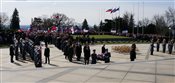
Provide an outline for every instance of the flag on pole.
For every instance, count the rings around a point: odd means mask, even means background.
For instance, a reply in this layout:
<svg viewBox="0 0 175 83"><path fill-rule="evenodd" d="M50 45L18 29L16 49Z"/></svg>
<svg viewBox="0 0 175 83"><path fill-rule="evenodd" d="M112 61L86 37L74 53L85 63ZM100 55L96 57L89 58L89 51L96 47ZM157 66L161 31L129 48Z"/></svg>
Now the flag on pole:
<svg viewBox="0 0 175 83"><path fill-rule="evenodd" d="M108 9L108 10L105 11L107 12L112 12L112 9Z"/></svg>

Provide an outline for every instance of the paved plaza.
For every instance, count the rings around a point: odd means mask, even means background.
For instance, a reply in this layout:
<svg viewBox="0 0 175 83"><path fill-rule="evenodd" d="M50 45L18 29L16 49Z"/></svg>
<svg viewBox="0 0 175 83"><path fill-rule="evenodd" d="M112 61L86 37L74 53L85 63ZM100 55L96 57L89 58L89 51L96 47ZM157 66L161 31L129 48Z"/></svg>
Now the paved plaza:
<svg viewBox="0 0 175 83"><path fill-rule="evenodd" d="M17 83L175 83L175 52L171 55L167 53L162 53L162 47L160 48L160 52L158 52L154 51L154 55L153 56L149 56L149 60L145 60L145 57L147 53L149 48L149 44L137 44L137 48L140 50L137 53L137 57L136 61L132 62L130 62L130 58L129 54L123 54L117 53L111 50L112 45L113 46L124 45L122 44L112 44L110 45L106 45L106 49L107 47L111 53L112 57L111 58L111 63L104 63L103 61L99 61L95 64L83 65L83 61L77 61L73 60L73 63L72 63L65 59L62 51L57 49L54 45L49 45L51 52L51 64L44 64L43 63L42 68L37 68L35 67L33 62L29 60L25 61L21 60L17 61L15 59L15 63L10 63L10 59L9 50L8 48L1 48L0 51L0 69L1 77L0 79L1 83L12 83L10 82ZM97 54L101 53L101 46L103 45L90 45L91 51L91 53L93 49L96 49ZM131 46L131 44L127 44L125 45ZM44 55L42 59L44 63Z"/></svg>

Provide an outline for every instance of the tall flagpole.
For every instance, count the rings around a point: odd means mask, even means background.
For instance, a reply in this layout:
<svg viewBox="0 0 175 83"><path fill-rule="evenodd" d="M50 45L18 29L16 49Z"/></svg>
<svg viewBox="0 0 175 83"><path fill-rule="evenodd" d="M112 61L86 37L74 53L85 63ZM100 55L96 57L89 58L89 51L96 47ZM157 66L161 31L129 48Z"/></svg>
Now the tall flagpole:
<svg viewBox="0 0 175 83"><path fill-rule="evenodd" d="M138 4L138 20L137 31L137 36L139 32L139 1Z"/></svg>
<svg viewBox="0 0 175 83"><path fill-rule="evenodd" d="M134 34L134 30L135 26L133 24L132 29L132 34ZM135 7L133 2L133 16L134 14L134 7Z"/></svg>
<svg viewBox="0 0 175 83"><path fill-rule="evenodd" d="M144 1L143 3L143 22L144 20ZM142 24L142 36L144 33L144 26Z"/></svg>
<svg viewBox="0 0 175 83"><path fill-rule="evenodd" d="M119 8L119 24L118 33L120 33L120 27L121 29L120 22L120 6Z"/></svg>

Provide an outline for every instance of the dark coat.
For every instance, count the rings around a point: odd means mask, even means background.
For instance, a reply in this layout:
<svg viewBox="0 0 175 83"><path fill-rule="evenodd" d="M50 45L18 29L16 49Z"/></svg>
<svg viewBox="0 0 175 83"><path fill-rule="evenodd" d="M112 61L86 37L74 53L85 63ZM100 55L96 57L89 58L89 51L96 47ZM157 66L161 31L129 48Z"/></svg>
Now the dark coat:
<svg viewBox="0 0 175 83"><path fill-rule="evenodd" d="M105 63L106 63L110 62L111 53L107 52L109 53L105 53L104 59Z"/></svg>
<svg viewBox="0 0 175 83"><path fill-rule="evenodd" d="M90 49L88 45L88 47L84 46L84 55L85 59L88 59L90 56Z"/></svg>
<svg viewBox="0 0 175 83"><path fill-rule="evenodd" d="M50 55L50 49L49 48L45 48L44 55L47 57L51 56Z"/></svg>
<svg viewBox="0 0 175 83"><path fill-rule="evenodd" d="M76 54L81 54L82 52L82 46L81 45L77 45L76 48Z"/></svg>
<svg viewBox="0 0 175 83"><path fill-rule="evenodd" d="M10 54L11 56L14 55L14 47L12 46L10 46Z"/></svg>
<svg viewBox="0 0 175 83"><path fill-rule="evenodd" d="M133 50L131 50L130 53L130 59L136 59L136 52Z"/></svg>
<svg viewBox="0 0 175 83"><path fill-rule="evenodd" d="M151 43L150 47L150 51L154 51L154 43Z"/></svg>
<svg viewBox="0 0 175 83"><path fill-rule="evenodd" d="M72 61L72 60L74 52L74 48L71 46L69 46L68 49L68 58L71 63Z"/></svg>
<svg viewBox="0 0 175 83"><path fill-rule="evenodd" d="M102 53L105 53L105 47L103 45L102 49Z"/></svg>
<svg viewBox="0 0 175 83"><path fill-rule="evenodd" d="M71 46L69 46L68 49L68 56L73 57L74 51L73 47Z"/></svg>
<svg viewBox="0 0 175 83"><path fill-rule="evenodd" d="M97 56L98 55L94 53L92 54L91 55L92 60L91 64L96 64Z"/></svg>
<svg viewBox="0 0 175 83"><path fill-rule="evenodd" d="M172 52L173 47L173 43L169 43L168 46L169 54L173 53Z"/></svg>

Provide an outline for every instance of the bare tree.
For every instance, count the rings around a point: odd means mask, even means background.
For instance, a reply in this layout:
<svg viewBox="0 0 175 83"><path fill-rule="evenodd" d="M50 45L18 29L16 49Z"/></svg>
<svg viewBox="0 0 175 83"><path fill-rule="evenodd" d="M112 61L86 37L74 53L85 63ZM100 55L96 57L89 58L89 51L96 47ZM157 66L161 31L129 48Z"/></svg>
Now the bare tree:
<svg viewBox="0 0 175 83"><path fill-rule="evenodd" d="M127 23L127 27L129 24L131 14L129 12L125 12L123 16L123 20Z"/></svg>
<svg viewBox="0 0 175 83"><path fill-rule="evenodd" d="M155 15L153 18L153 22L156 26L156 28L157 34L164 35L165 35L167 30L168 30L168 28L166 24L165 19L164 17L159 15Z"/></svg>
<svg viewBox="0 0 175 83"><path fill-rule="evenodd" d="M169 7L167 11L165 13L166 21L168 26L173 26L171 25L175 24L175 9L171 7Z"/></svg>
<svg viewBox="0 0 175 83"><path fill-rule="evenodd" d="M65 14L58 13L54 13L56 14L53 14L51 18L53 21L55 25L60 26L68 26L73 25L74 21L74 19L72 19L68 18Z"/></svg>
<svg viewBox="0 0 175 83"><path fill-rule="evenodd" d="M49 19L47 15L43 15L39 18L41 18L43 28L46 30L51 27L53 26L53 21L50 17Z"/></svg>
<svg viewBox="0 0 175 83"><path fill-rule="evenodd" d="M8 21L8 15L7 17L6 13L0 13L0 29L2 29L4 24Z"/></svg>

